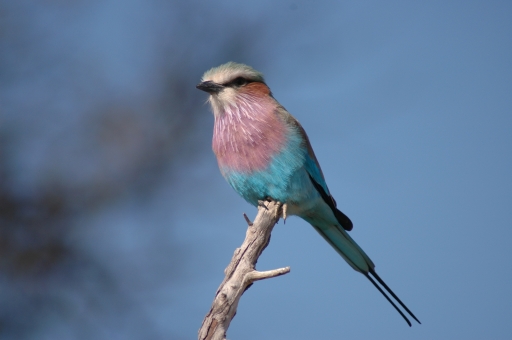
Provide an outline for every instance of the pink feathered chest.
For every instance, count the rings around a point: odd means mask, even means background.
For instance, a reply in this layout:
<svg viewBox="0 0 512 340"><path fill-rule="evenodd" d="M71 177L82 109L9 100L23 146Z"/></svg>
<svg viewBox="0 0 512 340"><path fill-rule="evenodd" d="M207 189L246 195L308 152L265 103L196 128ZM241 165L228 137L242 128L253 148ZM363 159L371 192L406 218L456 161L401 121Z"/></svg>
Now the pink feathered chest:
<svg viewBox="0 0 512 340"><path fill-rule="evenodd" d="M231 107L221 114L215 117L213 140L213 150L217 157L218 163L221 171L232 171L246 173L263 170L269 165L274 155L278 154L285 145L287 129L285 123L276 115L274 106L269 105L259 105L255 108L245 107Z"/></svg>

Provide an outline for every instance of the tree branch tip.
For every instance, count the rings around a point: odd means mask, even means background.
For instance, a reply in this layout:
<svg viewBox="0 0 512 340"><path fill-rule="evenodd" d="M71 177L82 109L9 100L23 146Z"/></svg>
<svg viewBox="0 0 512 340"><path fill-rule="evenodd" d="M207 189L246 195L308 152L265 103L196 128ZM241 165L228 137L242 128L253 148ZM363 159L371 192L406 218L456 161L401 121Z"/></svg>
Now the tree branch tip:
<svg viewBox="0 0 512 340"><path fill-rule="evenodd" d="M255 281L271 278L279 276L284 275L290 272L290 267L283 267L285 268L280 268L263 272L254 270L246 274L244 278L244 282L247 284L251 283Z"/></svg>
<svg viewBox="0 0 512 340"><path fill-rule="evenodd" d="M253 226L253 224L245 213L243 213L244 218L248 225L248 226L252 227L250 226Z"/></svg>

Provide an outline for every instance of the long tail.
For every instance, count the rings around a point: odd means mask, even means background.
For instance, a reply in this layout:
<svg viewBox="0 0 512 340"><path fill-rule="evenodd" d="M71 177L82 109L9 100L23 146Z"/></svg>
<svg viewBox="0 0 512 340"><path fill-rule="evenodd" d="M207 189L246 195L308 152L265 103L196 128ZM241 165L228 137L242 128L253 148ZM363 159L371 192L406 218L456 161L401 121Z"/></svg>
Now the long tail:
<svg viewBox="0 0 512 340"><path fill-rule="evenodd" d="M411 327L411 323L404 313L403 313L381 287L382 286L414 320L421 324L421 323L416 317L379 276L375 271L375 266L371 260L366 254L348 234L347 232L340 227L336 226L319 227L312 224L315 228L334 249L357 271L361 272L379 291L398 312Z"/></svg>
<svg viewBox="0 0 512 340"><path fill-rule="evenodd" d="M405 310L410 316L420 324L421 323L416 317L408 308L398 297L387 285L379 276L373 269L368 273L364 275L369 279L369 280L381 293L393 306L400 314L411 327L411 324L407 317L403 313L387 295L378 284L374 281L370 275L372 275L391 295Z"/></svg>

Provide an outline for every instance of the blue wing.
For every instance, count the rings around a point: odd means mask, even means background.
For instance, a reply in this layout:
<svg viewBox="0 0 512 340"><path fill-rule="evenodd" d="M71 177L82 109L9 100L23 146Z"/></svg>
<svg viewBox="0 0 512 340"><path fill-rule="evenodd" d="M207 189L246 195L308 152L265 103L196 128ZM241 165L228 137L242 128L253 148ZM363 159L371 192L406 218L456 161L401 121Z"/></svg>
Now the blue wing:
<svg viewBox="0 0 512 340"><path fill-rule="evenodd" d="M281 106L276 112L287 124L294 126L300 135L301 135L307 149L307 152L304 166L315 188L319 193L322 198L329 207L340 224L344 229L348 231L352 230L353 226L352 222L346 215L336 208L336 202L330 193L320 166L317 160L306 133L305 131L298 121Z"/></svg>
<svg viewBox="0 0 512 340"><path fill-rule="evenodd" d="M311 146L308 138L305 132L301 126L301 131L307 144L308 153L306 159L305 167L315 188L320 194L325 203L330 207L339 223L345 230L349 231L353 229L353 224L349 218L342 212L336 207L336 202L330 194L321 169L317 159Z"/></svg>

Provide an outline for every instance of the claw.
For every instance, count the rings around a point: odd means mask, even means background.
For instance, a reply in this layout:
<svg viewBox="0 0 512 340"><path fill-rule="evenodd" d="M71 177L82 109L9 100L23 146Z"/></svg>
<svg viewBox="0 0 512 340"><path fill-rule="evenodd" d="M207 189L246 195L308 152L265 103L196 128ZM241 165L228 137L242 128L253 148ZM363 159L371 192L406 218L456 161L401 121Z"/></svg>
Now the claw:
<svg viewBox="0 0 512 340"><path fill-rule="evenodd" d="M258 202L258 206L263 207L267 210L268 210L267 204L265 204L266 201L261 200L259 201Z"/></svg>
<svg viewBox="0 0 512 340"><path fill-rule="evenodd" d="M282 212L283 224L287 223L286 222L287 214L287 207L288 207L286 203L285 202L282 206Z"/></svg>

